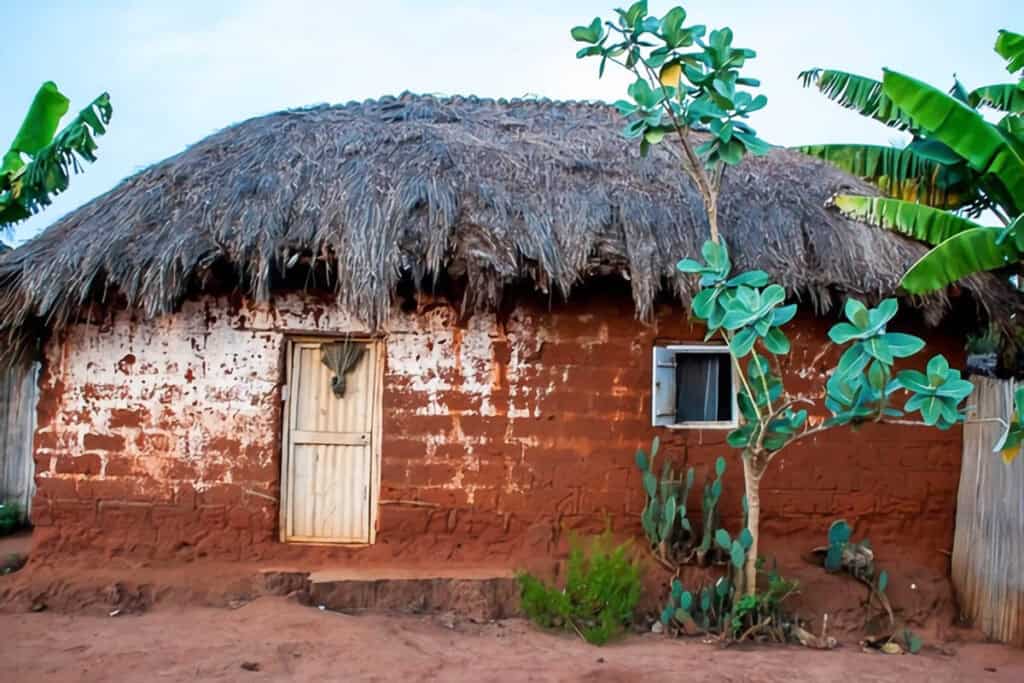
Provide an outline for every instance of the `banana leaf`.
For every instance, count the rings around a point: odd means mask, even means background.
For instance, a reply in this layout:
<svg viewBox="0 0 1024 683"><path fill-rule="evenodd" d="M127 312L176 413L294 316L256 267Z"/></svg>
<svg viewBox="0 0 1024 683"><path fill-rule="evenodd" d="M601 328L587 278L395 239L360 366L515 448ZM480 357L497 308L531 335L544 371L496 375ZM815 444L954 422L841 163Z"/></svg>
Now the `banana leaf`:
<svg viewBox="0 0 1024 683"><path fill-rule="evenodd" d="M976 111L939 90L921 81L886 69L883 81L885 94L913 119L914 123L931 138L947 145L963 158L979 173L992 176L1004 187L1013 206L1006 208L1014 215L1019 214L1024 204L1024 161L1005 140L1000 129L989 123Z"/></svg>
<svg viewBox="0 0 1024 683"><path fill-rule="evenodd" d="M837 195L832 201L836 207L843 215L869 224L898 232L930 245L940 245L957 234L982 227L974 222L949 212L916 203L894 199L848 195Z"/></svg>
<svg viewBox="0 0 1024 683"><path fill-rule="evenodd" d="M1015 84L1007 83L1005 84L996 84L980 87L970 92L968 96L968 102L972 107L987 106L1000 111L1012 113L1024 113L1024 89Z"/></svg>
<svg viewBox="0 0 1024 683"><path fill-rule="evenodd" d="M798 77L801 81L804 87L816 87L828 98L836 102L841 106L900 130L904 130L914 127L910 117L898 108L884 92L882 83L874 79L842 71L815 68L800 73Z"/></svg>
<svg viewBox="0 0 1024 683"><path fill-rule="evenodd" d="M933 158L921 154L915 146L900 148L888 146L852 144L804 145L794 148L803 153L824 160L837 167L870 182L890 197L910 201L920 202L929 206L946 209L957 209L975 200L976 194L972 188L962 163L956 163L960 158L950 152L954 165L938 162Z"/></svg>
<svg viewBox="0 0 1024 683"><path fill-rule="evenodd" d="M53 82L47 81L39 88L13 141L8 152L4 156L0 176L7 176L23 167L22 153L31 156L50 143L57 130L60 120L69 109L69 100L61 93Z"/></svg>
<svg viewBox="0 0 1024 683"><path fill-rule="evenodd" d="M97 148L96 137L105 133L112 115L112 108L108 93L103 93L82 110L44 146L34 152L30 161L9 175L0 175L3 184L0 188L0 230L37 212L52 202L52 196L67 190L71 174L82 171L82 162L95 162Z"/></svg>
<svg viewBox="0 0 1024 683"><path fill-rule="evenodd" d="M1024 69L1024 35L1022 35L1005 30L1000 30L995 45L995 52L1008 61L1007 69L1010 73L1014 73L1019 70Z"/></svg>
<svg viewBox="0 0 1024 683"><path fill-rule="evenodd" d="M912 266L904 276L901 284L906 291L913 294L922 294L942 289L959 280L974 273L992 270L1018 262L1021 255L1009 239L999 245L998 238L1002 231L1000 228L978 227L954 235L927 253Z"/></svg>

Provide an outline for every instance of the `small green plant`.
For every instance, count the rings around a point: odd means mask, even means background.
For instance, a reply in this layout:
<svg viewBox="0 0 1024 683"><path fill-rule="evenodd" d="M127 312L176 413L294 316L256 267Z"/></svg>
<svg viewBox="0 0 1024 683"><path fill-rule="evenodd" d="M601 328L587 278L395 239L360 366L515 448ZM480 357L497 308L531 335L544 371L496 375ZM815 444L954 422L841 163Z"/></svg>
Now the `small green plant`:
<svg viewBox="0 0 1024 683"><path fill-rule="evenodd" d="M721 577L710 586L704 586L694 593L686 590L678 578L673 580L668 600L661 614L661 621L668 633L674 635L685 633L700 632L742 639L758 632L769 634L777 641L784 642L787 638L786 630L788 622L781 603L798 591L798 582L786 580L774 569L767 574L768 590L760 593L747 594L742 590L743 570L746 554L741 541L726 538L727 533L720 529L716 536L716 544L725 545L727 540L732 556L729 575Z"/></svg>
<svg viewBox="0 0 1024 683"><path fill-rule="evenodd" d="M990 324L984 331L967 337L966 350L970 355L982 355L998 353L1001 346L1001 337L999 332L995 325Z"/></svg>
<svg viewBox="0 0 1024 683"><path fill-rule="evenodd" d="M753 632L759 629L768 630L783 630L786 620L782 607L783 602L798 591L799 586L798 582L785 579L774 570L768 575L768 590L751 595L744 595L733 607L730 622L732 637L742 639L744 634ZM783 635L777 640L785 640Z"/></svg>
<svg viewBox="0 0 1024 683"><path fill-rule="evenodd" d="M640 568L634 557L631 542L615 545L610 532L606 531L586 544L574 537L570 542L571 548L567 564L565 589L547 585L531 573L521 572L517 575L523 611L535 623L542 627L574 631L590 644L601 645L621 634L625 626L630 622L641 592L641 575Z"/></svg>
<svg viewBox="0 0 1024 683"><path fill-rule="evenodd" d="M22 508L18 503L0 503L0 536L6 535L14 532L18 530L23 526L22 515Z"/></svg>
<svg viewBox="0 0 1024 683"><path fill-rule="evenodd" d="M918 654L922 648L923 644L922 640L914 633L910 629L904 628L902 634L902 638L905 649L912 654Z"/></svg>
<svg viewBox="0 0 1024 683"><path fill-rule="evenodd" d="M886 593L888 585L888 575L885 570L877 571L870 542L867 538L859 542L852 542L852 529L845 520L837 520L830 525L828 536L828 546L817 551L824 551L824 568L830 572L846 572L864 584L869 591L865 605L867 610L865 621L870 620L870 612L873 601L877 601L887 614L890 624L894 624L894 615Z"/></svg>

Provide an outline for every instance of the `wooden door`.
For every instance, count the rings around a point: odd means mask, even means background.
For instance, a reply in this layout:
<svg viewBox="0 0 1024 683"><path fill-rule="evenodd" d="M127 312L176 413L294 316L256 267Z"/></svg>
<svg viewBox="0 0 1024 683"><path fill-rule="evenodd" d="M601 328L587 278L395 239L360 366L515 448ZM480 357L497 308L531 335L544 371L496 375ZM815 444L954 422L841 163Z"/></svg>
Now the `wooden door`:
<svg viewBox="0 0 1024 683"><path fill-rule="evenodd" d="M285 403L286 422L282 484L282 536L285 541L325 543L367 543L372 542L379 444L380 394L381 361L377 342L325 340L294 340L289 343L288 386ZM356 344L362 353L347 372L339 373L323 362L333 344ZM338 381L344 382L343 394L336 391Z"/></svg>
<svg viewBox="0 0 1024 683"><path fill-rule="evenodd" d="M36 423L36 408L38 400L38 379L40 364L34 361L22 361L0 372L0 503L18 505L22 521L27 521L35 489L34 480L35 463L33 453L33 442Z"/></svg>

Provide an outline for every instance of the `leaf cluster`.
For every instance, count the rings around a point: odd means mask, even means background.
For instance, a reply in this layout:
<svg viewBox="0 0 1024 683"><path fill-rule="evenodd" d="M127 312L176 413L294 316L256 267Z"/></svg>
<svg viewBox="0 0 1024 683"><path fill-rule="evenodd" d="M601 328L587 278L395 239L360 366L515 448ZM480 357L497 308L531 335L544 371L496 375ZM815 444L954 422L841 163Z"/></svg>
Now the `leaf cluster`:
<svg viewBox="0 0 1024 683"><path fill-rule="evenodd" d="M737 396L742 421L739 427L727 436L732 447L776 452L807 431L807 410L795 410L785 391L780 373L774 369L771 359L789 353L790 343L782 328L795 317L797 305L785 303L785 291L760 270L734 275L726 244L707 241L702 248L703 262L687 258L677 264L678 271L699 276L700 291L692 298L691 313L707 326L708 338L719 334L726 340L743 384ZM963 420L961 405L974 387L939 354L927 363L926 373L915 370L894 371L895 362L914 356L924 348L924 341L913 335L889 331L887 327L898 311L898 301L888 298L872 309L852 297L844 306L846 321L835 324L828 333L832 343L846 347L825 386L825 405L831 414L824 427L854 424L870 420L898 419L916 411L925 425L947 429ZM892 395L900 389L911 394L902 407L893 406ZM750 354L745 369L740 361Z"/></svg>
<svg viewBox="0 0 1024 683"><path fill-rule="evenodd" d="M103 93L77 114L62 130L56 132L61 119L68 110L69 102L53 82L47 82L39 89L9 150L4 154L0 174L0 228L6 228L29 217L49 205L53 196L66 190L72 173L81 172L83 162L95 162L97 147L95 137L104 134L112 115L112 107L108 93Z"/></svg>
<svg viewBox="0 0 1024 683"><path fill-rule="evenodd" d="M689 129L707 132L711 137L695 150L708 166L739 163L746 153L764 154L771 148L744 119L767 104L765 95L753 95L742 88L756 88L761 84L755 79L741 75L741 68L756 55L753 50L734 46L732 29L709 30L702 24L686 25L687 13L682 7L674 7L660 17L649 14L647 0L641 0L624 9L616 9L616 21L603 21L597 16L590 24L573 27L571 38L587 45L577 50L577 58L600 57L599 76L603 74L609 60L634 73L638 79L627 90L630 99L614 103L619 111L630 120L623 132L627 138L640 140L642 154L670 133Z"/></svg>

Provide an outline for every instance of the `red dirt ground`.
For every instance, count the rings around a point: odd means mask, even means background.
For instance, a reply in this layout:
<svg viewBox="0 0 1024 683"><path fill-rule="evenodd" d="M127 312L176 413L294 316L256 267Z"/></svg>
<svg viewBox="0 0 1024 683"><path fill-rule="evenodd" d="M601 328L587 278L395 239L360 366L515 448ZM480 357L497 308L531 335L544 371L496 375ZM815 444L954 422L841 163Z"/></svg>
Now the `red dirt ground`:
<svg viewBox="0 0 1024 683"><path fill-rule="evenodd" d="M857 643L863 628L863 589L850 578L829 574L801 560L795 548L782 564L786 576L800 580L802 593L790 604L817 631L823 613L829 613L829 632L842 642L839 649L827 653L794 647L748 645L724 650L693 639L675 641L652 635L632 635L611 646L597 649L567 635L542 633L519 618L480 624L450 615L429 617L321 611L269 593L295 589L268 585L260 571L272 568L259 563L150 563L111 557L101 566L70 558L60 562L37 557L19 572L0 578L0 681L348 680L599 681L637 680L740 681L941 681L1024 681L1024 651L978 642L978 633L953 625L955 610L948 580L930 571L890 565L890 596L901 620L923 637L927 648L920 656L891 656L862 652ZM655 608L666 577L651 568L646 577L648 602ZM437 568L403 566L403 575L437 576ZM24 550L25 537L8 541L8 550ZM698 581L699 569L683 577L688 585ZM446 569L472 575L468 568L445 564ZM308 566L304 571L338 569ZM360 569L374 575L384 570Z"/></svg>
<svg viewBox="0 0 1024 683"><path fill-rule="evenodd" d="M1024 652L996 645L972 644L958 646L950 656L931 651L914 657L862 653L855 645L824 653L792 647L760 647L724 649L694 641L671 641L654 635L634 636L604 648L595 648L568 636L542 633L520 619L480 625L428 617L372 615L356 616L310 609L283 598L265 597L233 610L212 608L161 609L139 616L101 617L47 613L0 614L0 681L119 681L268 680L623 681L829 681L1007 681L1024 681Z"/></svg>

